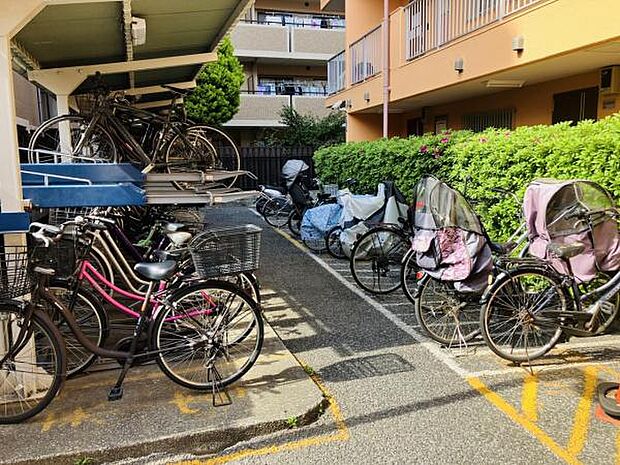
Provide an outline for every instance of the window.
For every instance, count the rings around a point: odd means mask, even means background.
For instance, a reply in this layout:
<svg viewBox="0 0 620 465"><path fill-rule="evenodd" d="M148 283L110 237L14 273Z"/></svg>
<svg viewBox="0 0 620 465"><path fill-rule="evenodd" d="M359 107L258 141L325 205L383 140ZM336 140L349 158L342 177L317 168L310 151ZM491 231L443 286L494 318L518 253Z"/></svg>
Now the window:
<svg viewBox="0 0 620 465"><path fill-rule="evenodd" d="M599 92L597 87L593 87L557 94L554 95L554 107L552 119L552 124L570 120L574 125L579 121L587 119L597 120L597 112Z"/></svg>
<svg viewBox="0 0 620 465"><path fill-rule="evenodd" d="M259 77L257 91L263 94L288 95L327 95L327 82L325 79L311 78L275 78Z"/></svg>
<svg viewBox="0 0 620 465"><path fill-rule="evenodd" d="M471 130L475 132L479 132L491 127L496 128L500 128L513 129L513 121L514 109L498 109L500 110L495 110L465 114L463 117L463 129Z"/></svg>

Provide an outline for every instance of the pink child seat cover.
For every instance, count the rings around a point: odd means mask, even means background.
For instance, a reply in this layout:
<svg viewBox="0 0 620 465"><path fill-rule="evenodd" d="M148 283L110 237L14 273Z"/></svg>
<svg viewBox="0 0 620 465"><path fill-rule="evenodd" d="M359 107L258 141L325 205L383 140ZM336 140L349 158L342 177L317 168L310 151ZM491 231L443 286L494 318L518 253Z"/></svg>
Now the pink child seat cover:
<svg viewBox="0 0 620 465"><path fill-rule="evenodd" d="M549 255L547 248L550 243L567 244L582 242L586 247L585 251L569 260L574 276L582 282L587 282L595 278L597 271L614 271L620 267L620 241L617 222L607 215L596 215L592 217L593 221L592 227L580 216L575 214L580 212L614 208L614 203L610 194L601 186L591 181L583 180L572 180L564 181L549 179L543 179L532 182L527 188L524 198L524 213L530 244L530 255L549 261L556 270L566 274L568 270L564 261Z"/></svg>

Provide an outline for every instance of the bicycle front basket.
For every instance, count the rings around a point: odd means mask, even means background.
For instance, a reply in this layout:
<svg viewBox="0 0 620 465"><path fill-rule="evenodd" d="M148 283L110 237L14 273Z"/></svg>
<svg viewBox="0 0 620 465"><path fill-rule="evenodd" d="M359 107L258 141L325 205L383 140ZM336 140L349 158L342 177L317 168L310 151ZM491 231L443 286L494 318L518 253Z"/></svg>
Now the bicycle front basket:
<svg viewBox="0 0 620 465"><path fill-rule="evenodd" d="M262 229L251 224L241 226L213 228L206 230L194 238L189 246L196 271L202 278L211 278L259 269L260 251L260 242Z"/></svg>
<svg viewBox="0 0 620 465"><path fill-rule="evenodd" d="M28 294L33 287L34 281L29 265L29 255L27 246L4 246L0 251L0 300L6 300L13 299Z"/></svg>

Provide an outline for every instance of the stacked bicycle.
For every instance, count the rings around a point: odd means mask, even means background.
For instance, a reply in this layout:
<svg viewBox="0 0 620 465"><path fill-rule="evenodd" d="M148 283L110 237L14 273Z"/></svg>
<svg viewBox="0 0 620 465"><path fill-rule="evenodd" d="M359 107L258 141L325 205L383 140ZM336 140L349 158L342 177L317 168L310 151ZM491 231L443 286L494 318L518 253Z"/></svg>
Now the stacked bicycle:
<svg viewBox="0 0 620 465"><path fill-rule="evenodd" d="M100 80L93 93L82 98L88 104L79 114L61 115L42 123L33 134L28 147L28 156L30 163L59 163L64 161L83 162L130 162L140 167L146 172L155 171L172 173L185 172L202 172L216 169L236 171L240 168L239 150L229 136L219 129L194 123L187 119L183 105L175 102L190 91L164 85L174 96L170 107L164 116L132 107L126 96L120 93L109 93ZM196 183L174 180L173 185L180 189L194 188ZM236 180L236 176L227 180L226 187L231 187Z"/></svg>
<svg viewBox="0 0 620 465"><path fill-rule="evenodd" d="M33 242L32 248L6 246L0 257L0 316L4 337L0 349L0 423L20 422L37 414L49 404L58 392L69 369L74 374L84 369L98 356L122 361L122 370L108 397L111 401L121 398L124 378L135 361L154 358L161 369L170 379L187 388L216 392L239 379L252 367L262 348L264 332L258 304L236 283L212 278L257 269L260 249L260 229L250 225L239 228L223 228L206 230L193 237L186 248L170 247L159 251L161 262L137 262L133 270L146 285L137 292L118 286L106 279L89 258L97 234L107 230L109 225L104 217L90 216L76 218L59 226L32 223L30 237ZM47 251L65 238L69 227L81 246L73 278L65 282L55 279L55 270L50 267ZM104 348L107 317L101 300L134 319L134 332L124 350ZM139 351L140 340L148 341L145 350ZM115 297L116 293L123 297L123 303ZM185 260L189 254L192 259L190 264ZM83 351L74 351L78 345Z"/></svg>

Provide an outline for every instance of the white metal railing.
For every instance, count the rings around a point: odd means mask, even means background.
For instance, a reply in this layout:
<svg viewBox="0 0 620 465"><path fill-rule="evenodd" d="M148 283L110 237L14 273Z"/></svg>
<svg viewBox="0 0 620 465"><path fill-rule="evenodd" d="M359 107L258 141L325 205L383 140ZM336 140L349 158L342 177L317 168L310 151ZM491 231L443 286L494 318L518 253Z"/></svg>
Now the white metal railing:
<svg viewBox="0 0 620 465"><path fill-rule="evenodd" d="M381 54L382 41L381 26L378 26L350 46L351 80L351 84L358 83L381 72L381 68L382 52Z"/></svg>
<svg viewBox="0 0 620 465"><path fill-rule="evenodd" d="M431 50L501 19L506 16L542 0L414 0L404 8L405 24L406 58L413 59Z"/></svg>
<svg viewBox="0 0 620 465"><path fill-rule="evenodd" d="M344 89L345 85L345 51L342 51L330 59L327 64L328 68L328 86L327 84L328 94L332 94Z"/></svg>

